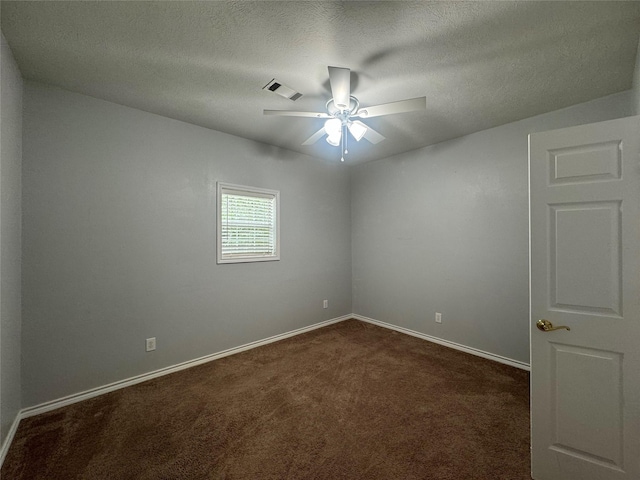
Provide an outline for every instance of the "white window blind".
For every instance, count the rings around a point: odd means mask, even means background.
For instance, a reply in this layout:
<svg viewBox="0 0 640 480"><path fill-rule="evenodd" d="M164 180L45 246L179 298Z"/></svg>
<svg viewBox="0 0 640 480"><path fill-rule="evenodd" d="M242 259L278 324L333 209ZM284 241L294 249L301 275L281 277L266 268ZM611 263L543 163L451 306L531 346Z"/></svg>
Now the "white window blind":
<svg viewBox="0 0 640 480"><path fill-rule="evenodd" d="M218 183L218 263L228 263L273 260L279 260L278 235L278 206L279 192L251 187Z"/></svg>

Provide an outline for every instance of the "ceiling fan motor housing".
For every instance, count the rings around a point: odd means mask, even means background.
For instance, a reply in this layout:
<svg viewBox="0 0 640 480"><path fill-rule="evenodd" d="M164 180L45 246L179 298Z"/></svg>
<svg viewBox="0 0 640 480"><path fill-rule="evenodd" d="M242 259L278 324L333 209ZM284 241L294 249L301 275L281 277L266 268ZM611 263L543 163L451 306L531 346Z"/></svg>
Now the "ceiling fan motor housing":
<svg viewBox="0 0 640 480"><path fill-rule="evenodd" d="M340 109L335 103L334 99L332 98L327 102L326 107L329 114L337 118L345 117L346 119L350 116L356 113L359 107L359 101L354 97L350 95L350 100L349 105L347 109Z"/></svg>

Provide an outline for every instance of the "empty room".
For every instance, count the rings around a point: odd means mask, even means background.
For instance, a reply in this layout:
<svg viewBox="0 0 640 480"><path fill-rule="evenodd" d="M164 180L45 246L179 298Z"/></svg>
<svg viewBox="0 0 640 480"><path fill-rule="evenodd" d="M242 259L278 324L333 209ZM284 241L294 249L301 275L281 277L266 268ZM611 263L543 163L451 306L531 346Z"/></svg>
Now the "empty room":
<svg viewBox="0 0 640 480"><path fill-rule="evenodd" d="M63 479L636 480L640 479L640 92L640 1L341 1L0 1L0 475L3 480Z"/></svg>

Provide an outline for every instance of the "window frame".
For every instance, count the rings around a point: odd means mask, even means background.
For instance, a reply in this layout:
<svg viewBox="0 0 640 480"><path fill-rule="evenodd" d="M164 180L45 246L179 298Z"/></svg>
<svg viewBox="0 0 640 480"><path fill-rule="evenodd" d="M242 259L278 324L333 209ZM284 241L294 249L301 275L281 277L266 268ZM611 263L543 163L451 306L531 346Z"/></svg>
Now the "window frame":
<svg viewBox="0 0 640 480"><path fill-rule="evenodd" d="M217 264L247 263L273 261L280 261L280 191L223 182L217 182L217 203L216 207L217 227L217 241L216 252ZM223 257L222 250L222 199L223 193L227 193L235 192L239 195L262 197L273 197L275 201L275 206L274 210L275 220L274 230L275 238L275 251L273 255L252 255L229 257Z"/></svg>

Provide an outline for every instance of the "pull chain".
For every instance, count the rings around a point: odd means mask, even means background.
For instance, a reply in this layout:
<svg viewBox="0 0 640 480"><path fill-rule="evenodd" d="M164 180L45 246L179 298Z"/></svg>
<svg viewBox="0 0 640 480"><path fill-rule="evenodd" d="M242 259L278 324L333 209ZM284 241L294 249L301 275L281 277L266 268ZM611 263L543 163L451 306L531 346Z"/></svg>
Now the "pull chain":
<svg viewBox="0 0 640 480"><path fill-rule="evenodd" d="M348 139L347 138L347 130L346 125L343 124L342 129L342 148L341 148L343 153L341 156L341 162L344 162L344 155L348 154L347 143Z"/></svg>

